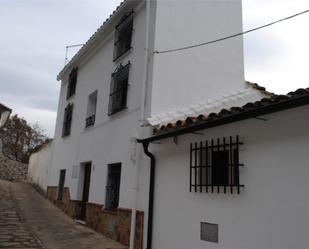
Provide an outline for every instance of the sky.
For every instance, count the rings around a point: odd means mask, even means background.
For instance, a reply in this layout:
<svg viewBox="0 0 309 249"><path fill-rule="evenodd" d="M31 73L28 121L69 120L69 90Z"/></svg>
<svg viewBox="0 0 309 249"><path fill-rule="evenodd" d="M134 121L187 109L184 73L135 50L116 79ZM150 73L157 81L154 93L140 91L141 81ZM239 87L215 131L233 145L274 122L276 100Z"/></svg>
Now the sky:
<svg viewBox="0 0 309 249"><path fill-rule="evenodd" d="M119 0L0 0L0 102L12 108L13 112L24 118L30 123L37 123L45 129L45 133L49 136L53 136L57 111L60 83L56 80L56 76L64 66L65 47L69 45L84 43L113 11L120 2ZM309 13L296 18L244 36L245 79L264 86L270 91L277 93L285 93L303 87L309 87L309 30ZM244 30L250 29L287 16L309 9L309 0L243 0L243 26ZM77 49L70 49L69 58L74 55Z"/></svg>

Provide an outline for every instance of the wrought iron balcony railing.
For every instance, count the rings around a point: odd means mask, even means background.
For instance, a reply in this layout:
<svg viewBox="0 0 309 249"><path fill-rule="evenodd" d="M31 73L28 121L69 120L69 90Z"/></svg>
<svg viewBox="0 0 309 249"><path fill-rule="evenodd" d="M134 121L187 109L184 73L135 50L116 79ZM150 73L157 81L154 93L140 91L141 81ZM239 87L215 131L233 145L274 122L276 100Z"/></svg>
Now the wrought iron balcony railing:
<svg viewBox="0 0 309 249"><path fill-rule="evenodd" d="M86 128L94 125L95 123L95 115L93 115L89 117L86 119L86 127L85 125Z"/></svg>

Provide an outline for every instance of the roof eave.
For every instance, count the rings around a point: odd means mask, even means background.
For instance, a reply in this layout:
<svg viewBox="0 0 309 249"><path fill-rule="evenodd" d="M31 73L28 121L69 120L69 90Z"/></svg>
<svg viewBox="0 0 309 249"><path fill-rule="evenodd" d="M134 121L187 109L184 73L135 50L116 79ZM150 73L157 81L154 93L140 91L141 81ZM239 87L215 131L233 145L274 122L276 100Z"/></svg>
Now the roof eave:
<svg viewBox="0 0 309 249"><path fill-rule="evenodd" d="M196 124L192 124L186 127L180 128L176 130L168 131L164 133L147 138L143 139L137 139L137 143L148 143L169 138L194 132L210 128L227 124L251 118L255 118L260 116L290 109L309 104L309 94L307 95L301 96L286 100L274 103L269 105L248 110L238 113L232 114L222 118L215 119L210 121L200 122Z"/></svg>
<svg viewBox="0 0 309 249"><path fill-rule="evenodd" d="M59 81L63 79L64 77L68 72L72 68L78 64L83 57L84 56L85 56L95 43L105 32L109 27L114 20L118 18L119 13L123 11L132 1L126 0L124 0L117 8L114 12L99 28L93 36L89 38L89 39L82 47L64 67L59 73L57 76L57 80Z"/></svg>

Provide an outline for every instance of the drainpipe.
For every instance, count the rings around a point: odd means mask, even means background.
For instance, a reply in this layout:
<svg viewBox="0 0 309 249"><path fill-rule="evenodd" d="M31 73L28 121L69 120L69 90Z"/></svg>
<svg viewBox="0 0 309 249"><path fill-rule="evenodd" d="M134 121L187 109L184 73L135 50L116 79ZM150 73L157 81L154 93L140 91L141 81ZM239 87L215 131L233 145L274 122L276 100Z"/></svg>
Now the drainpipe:
<svg viewBox="0 0 309 249"><path fill-rule="evenodd" d="M144 152L150 159L151 160L150 165L150 177L149 194L148 213L148 218L147 237L147 249L152 249L152 245L153 217L153 209L154 199L155 179L155 171L156 161L154 155L150 152L148 148L149 146L149 142L144 142L146 143L143 143Z"/></svg>
<svg viewBox="0 0 309 249"><path fill-rule="evenodd" d="M137 137L138 138L143 136L143 126L145 118L146 101L147 95L148 69L149 71L149 35L150 13L150 0L146 0L146 22L145 37L144 60L144 65L145 65L143 77L142 94L141 110L140 115L141 127L138 128L138 132ZM137 202L138 190L139 180L139 176L140 160L142 152L140 146L138 146L136 156L136 168L134 192L134 205L132 209L131 219L130 232L130 239L129 248L134 249L136 225L136 218Z"/></svg>

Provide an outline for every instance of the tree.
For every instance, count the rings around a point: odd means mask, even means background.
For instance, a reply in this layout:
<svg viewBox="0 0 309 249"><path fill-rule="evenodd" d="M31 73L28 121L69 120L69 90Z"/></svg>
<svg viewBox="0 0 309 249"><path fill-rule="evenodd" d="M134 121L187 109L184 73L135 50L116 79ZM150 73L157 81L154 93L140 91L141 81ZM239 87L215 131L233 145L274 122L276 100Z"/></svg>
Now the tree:
<svg viewBox="0 0 309 249"><path fill-rule="evenodd" d="M49 140L43 133L43 129L37 124L33 125L28 124L26 120L17 116L16 114L12 116L0 130L0 136L2 140L3 144L3 154L9 158L24 163L28 163L30 155L35 152L44 144Z"/></svg>

